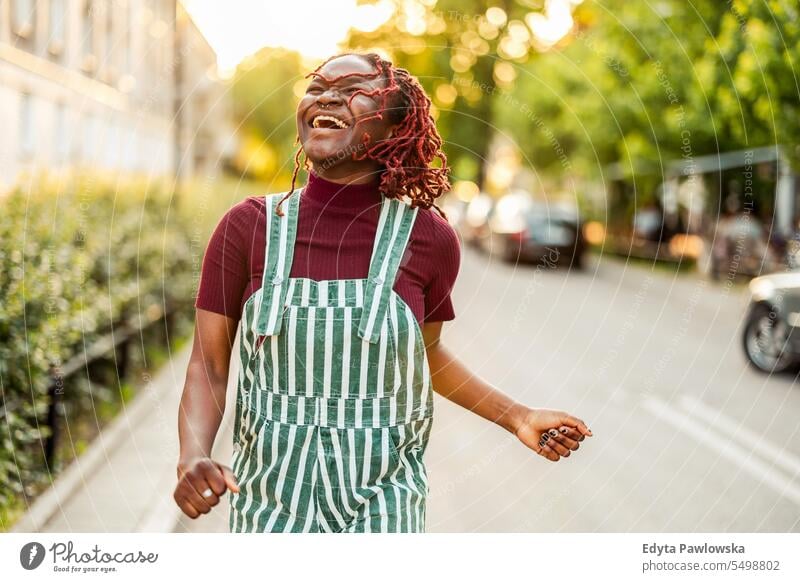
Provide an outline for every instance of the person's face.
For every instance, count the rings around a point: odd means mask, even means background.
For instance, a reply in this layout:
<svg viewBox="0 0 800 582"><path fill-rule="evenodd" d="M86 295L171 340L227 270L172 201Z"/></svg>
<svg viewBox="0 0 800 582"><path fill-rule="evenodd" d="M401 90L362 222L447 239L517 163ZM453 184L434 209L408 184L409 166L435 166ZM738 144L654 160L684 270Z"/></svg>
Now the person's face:
<svg viewBox="0 0 800 582"><path fill-rule="evenodd" d="M363 141L365 132L370 135L370 146L390 136L393 126L386 111L381 120L375 115L380 112L383 99L380 95L370 96L356 91L370 92L385 86L385 80L374 76L376 72L372 65L364 59L351 55L346 55L330 61L312 77L306 91L297 108L296 119L299 137L306 156L313 164L315 171L328 174L339 173L343 174L373 169L378 165L372 160L352 160L353 154L363 156L365 152Z"/></svg>

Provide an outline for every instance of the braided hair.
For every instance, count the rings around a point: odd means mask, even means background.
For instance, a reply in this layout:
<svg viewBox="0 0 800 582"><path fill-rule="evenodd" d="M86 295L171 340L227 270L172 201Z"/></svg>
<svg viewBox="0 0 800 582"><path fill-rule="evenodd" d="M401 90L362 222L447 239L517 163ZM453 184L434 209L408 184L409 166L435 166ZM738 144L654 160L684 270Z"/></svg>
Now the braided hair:
<svg viewBox="0 0 800 582"><path fill-rule="evenodd" d="M329 58L306 77L321 76L318 71L330 61L343 56L357 56L370 62L376 70L375 74L350 73L337 77L336 80L354 75L386 79L385 87L369 91L357 90L349 97L348 104L358 93L381 98L381 109L373 116L360 120L381 119L386 111L391 122L397 126L391 137L373 144L369 133L364 134L360 150L352 153L352 160L372 159L382 164L379 191L388 198L409 197L412 207L435 208L442 217L446 219L445 212L433 202L450 188L447 159L441 148L442 141L430 112L431 101L418 81L406 70L395 66L375 53L343 53ZM284 216L280 206L294 191L296 180L300 167L301 147L295 155L295 163L290 190L280 200L276 210L279 215ZM430 167L431 163L438 158L440 162L439 167Z"/></svg>

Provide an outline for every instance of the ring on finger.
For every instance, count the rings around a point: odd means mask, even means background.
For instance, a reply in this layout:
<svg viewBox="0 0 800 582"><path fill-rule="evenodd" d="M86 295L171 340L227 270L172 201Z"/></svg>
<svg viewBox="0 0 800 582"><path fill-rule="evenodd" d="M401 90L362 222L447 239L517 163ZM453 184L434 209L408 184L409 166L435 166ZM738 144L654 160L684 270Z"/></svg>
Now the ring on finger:
<svg viewBox="0 0 800 582"><path fill-rule="evenodd" d="M213 494L213 492L209 487L202 492L202 496L205 498L208 498L212 496Z"/></svg>

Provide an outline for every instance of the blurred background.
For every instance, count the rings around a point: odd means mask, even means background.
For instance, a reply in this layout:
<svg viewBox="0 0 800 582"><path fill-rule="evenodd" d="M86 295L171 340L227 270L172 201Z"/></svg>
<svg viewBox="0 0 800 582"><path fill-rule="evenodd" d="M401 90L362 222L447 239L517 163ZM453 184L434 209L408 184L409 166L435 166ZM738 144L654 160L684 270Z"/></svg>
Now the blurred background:
<svg viewBox="0 0 800 582"><path fill-rule="evenodd" d="M440 201L463 243L462 266L454 294L457 319L445 325L444 341L480 375L529 405L565 409L585 419L597 436L574 458L550 465L498 429L440 398L428 462L431 484L429 531L800 531L800 398L796 385L800 348L800 93L800 9L795 1L623 0L399 0L269 3L238 0L0 0L0 529L23 531L226 531L224 507L197 521L181 519L171 498L177 454L177 409L193 332L193 304L207 238L224 212L245 197L288 188L296 150L294 109L308 82L305 76L326 58L342 51L377 51L416 75L429 95L451 169L452 190ZM230 455L230 409L214 450L221 461Z"/></svg>

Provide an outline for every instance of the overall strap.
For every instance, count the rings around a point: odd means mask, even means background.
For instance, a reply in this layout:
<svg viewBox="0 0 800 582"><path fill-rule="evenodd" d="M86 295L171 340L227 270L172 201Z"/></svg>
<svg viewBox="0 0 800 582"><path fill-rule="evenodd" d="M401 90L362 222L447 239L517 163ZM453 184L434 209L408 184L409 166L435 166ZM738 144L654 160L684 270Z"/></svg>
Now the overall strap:
<svg viewBox="0 0 800 582"><path fill-rule="evenodd" d="M365 287L363 308L358 331L359 337L372 343L378 342L382 322L388 309L391 293L400 263L409 239L418 210L400 200L384 198L373 250L368 277Z"/></svg>
<svg viewBox="0 0 800 582"><path fill-rule="evenodd" d="M256 318L256 333L260 336L276 335L280 332L284 305L288 288L288 281L293 259L300 197L302 190L293 193L282 205L284 216L279 216L275 211L278 202L285 193L266 195L266 238L265 263L262 284L262 292Z"/></svg>

